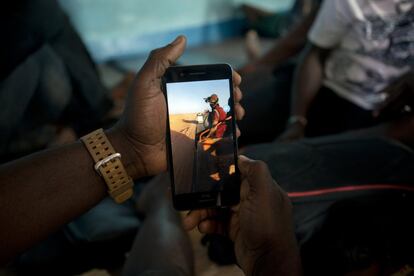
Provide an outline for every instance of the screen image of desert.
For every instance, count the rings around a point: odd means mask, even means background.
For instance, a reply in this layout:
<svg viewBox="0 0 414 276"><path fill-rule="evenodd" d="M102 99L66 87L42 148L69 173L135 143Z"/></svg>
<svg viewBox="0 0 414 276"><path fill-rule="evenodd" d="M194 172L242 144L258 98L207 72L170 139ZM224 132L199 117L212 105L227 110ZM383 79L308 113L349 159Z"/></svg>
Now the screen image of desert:
<svg viewBox="0 0 414 276"><path fill-rule="evenodd" d="M215 144L223 139L214 138L215 126L212 125L215 114L213 105L209 99L214 95L216 99L215 105L221 103L223 112L227 112L231 109L228 104L230 96L229 86L230 84L228 79L220 79L218 80L211 80L180 82L167 83L167 100L169 116L169 122L171 141L175 193L179 194L210 191L220 189L221 185L224 181L222 170L219 172L218 164L221 164L223 150L223 145L217 148ZM231 152L233 143L227 143L231 146L227 147ZM224 121L220 124L227 124L229 121Z"/></svg>
<svg viewBox="0 0 414 276"><path fill-rule="evenodd" d="M202 134L209 134L209 127L206 128L201 118L203 113L188 113L186 114L180 114L170 115L170 124L174 171L175 193L179 194L195 192L203 192L222 189L222 185L231 178L234 171L233 142L232 137L218 138L201 138Z"/></svg>
<svg viewBox="0 0 414 276"><path fill-rule="evenodd" d="M195 156L195 137L197 129L197 113L187 113L185 114L174 114L169 116L173 157L174 175L175 189L175 193L179 194L184 193L190 193L192 190L192 186L194 170Z"/></svg>

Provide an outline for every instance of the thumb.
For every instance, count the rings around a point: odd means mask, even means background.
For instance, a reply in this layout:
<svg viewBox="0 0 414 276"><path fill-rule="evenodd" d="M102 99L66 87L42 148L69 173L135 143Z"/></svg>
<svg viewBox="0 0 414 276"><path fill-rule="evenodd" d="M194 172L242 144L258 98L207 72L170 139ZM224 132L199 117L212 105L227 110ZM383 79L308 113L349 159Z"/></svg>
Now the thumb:
<svg viewBox="0 0 414 276"><path fill-rule="evenodd" d="M270 183L273 183L273 180L267 166L263 161L259 161L253 160L241 155L239 158L238 166L241 173L243 179L240 192L241 200L253 195L257 196L263 193L265 193Z"/></svg>
<svg viewBox="0 0 414 276"><path fill-rule="evenodd" d="M248 177L249 173L249 171L251 164L255 161L243 155L239 155L238 161L238 165L240 172L241 173L243 178L244 178Z"/></svg>
<svg viewBox="0 0 414 276"><path fill-rule="evenodd" d="M140 71L137 78L143 81L146 80L152 81L155 79L160 79L164 74L167 68L176 62L183 53L185 49L186 45L186 36L180 35L172 42L164 47L153 50L150 54L149 57Z"/></svg>

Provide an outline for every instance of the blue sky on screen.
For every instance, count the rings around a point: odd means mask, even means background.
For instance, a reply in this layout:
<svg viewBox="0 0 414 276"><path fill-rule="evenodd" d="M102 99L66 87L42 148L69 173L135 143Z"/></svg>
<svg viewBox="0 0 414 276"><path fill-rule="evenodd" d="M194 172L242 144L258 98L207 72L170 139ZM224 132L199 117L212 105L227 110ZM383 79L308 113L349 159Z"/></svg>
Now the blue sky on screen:
<svg viewBox="0 0 414 276"><path fill-rule="evenodd" d="M206 98L214 93L218 95L219 99L219 104L223 107L226 112L229 111L228 100L230 96L229 91L229 79L223 79L221 80L195 81L189 82L183 82L167 83L168 103L169 114L176 114L195 113L202 112L209 108L209 104L204 102L203 98Z"/></svg>

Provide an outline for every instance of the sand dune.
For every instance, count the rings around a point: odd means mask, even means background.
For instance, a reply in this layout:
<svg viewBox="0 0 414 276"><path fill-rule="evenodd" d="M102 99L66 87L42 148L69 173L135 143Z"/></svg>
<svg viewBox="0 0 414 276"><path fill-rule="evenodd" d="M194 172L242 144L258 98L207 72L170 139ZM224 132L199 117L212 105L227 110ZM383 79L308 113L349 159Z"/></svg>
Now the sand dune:
<svg viewBox="0 0 414 276"><path fill-rule="evenodd" d="M171 137L173 156L173 160L175 184L175 191L177 194L186 193L190 193L192 188L195 146L195 141L194 143L196 128L196 113L192 113L190 114L186 114L170 115L169 119L170 121Z"/></svg>
<svg viewBox="0 0 414 276"><path fill-rule="evenodd" d="M197 123L196 120L197 113L191 113L187 114L184 114L170 115L169 119L170 121L170 127L171 131L174 131L185 135L188 137L193 140L195 139L195 135Z"/></svg>

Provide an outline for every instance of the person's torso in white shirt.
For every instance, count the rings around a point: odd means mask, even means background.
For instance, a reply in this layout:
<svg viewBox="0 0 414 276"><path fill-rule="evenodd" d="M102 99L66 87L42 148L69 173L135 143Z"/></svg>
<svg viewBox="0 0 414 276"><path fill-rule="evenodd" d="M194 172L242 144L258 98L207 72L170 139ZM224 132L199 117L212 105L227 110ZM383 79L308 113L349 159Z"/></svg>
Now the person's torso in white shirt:
<svg viewBox="0 0 414 276"><path fill-rule="evenodd" d="M414 0L324 0L336 2L326 4L331 9L344 9L339 14L340 19L333 19L333 24L337 21L341 35L326 62L324 84L346 99L367 110L374 110L386 100L387 96L382 90L405 73L414 68ZM331 40L322 38L324 28L322 23L327 24L329 17L337 15L338 11L324 17L323 22L316 23L310 34L310 40L317 45L332 47L335 39ZM328 26L328 32L334 32L335 26ZM323 6L321 12L327 12Z"/></svg>

